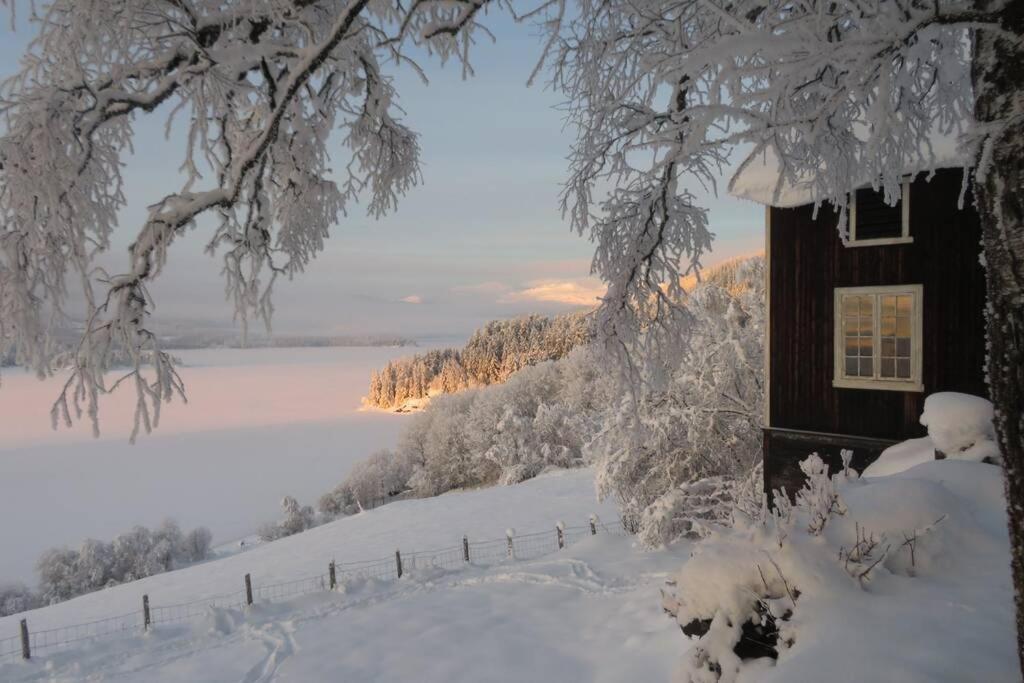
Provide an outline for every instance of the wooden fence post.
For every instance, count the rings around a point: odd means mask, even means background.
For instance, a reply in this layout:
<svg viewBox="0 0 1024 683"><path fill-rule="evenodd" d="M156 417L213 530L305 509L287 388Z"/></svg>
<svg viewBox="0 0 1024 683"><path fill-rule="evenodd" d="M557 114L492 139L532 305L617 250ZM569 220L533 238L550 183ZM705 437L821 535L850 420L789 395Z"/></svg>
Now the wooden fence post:
<svg viewBox="0 0 1024 683"><path fill-rule="evenodd" d="M251 580L250 574L247 573L244 578L246 595L246 604L250 606L253 604L253 598Z"/></svg>
<svg viewBox="0 0 1024 683"><path fill-rule="evenodd" d="M557 539L558 549L564 549L565 544L564 541L564 535L563 528L561 524L556 526Z"/></svg>
<svg viewBox="0 0 1024 683"><path fill-rule="evenodd" d="M23 659L27 660L31 658L30 644L28 627L26 618L20 621L20 633Z"/></svg>
<svg viewBox="0 0 1024 683"><path fill-rule="evenodd" d="M337 585L336 578L336 567L335 562L336 561L332 560L329 565L329 586L331 591L335 590Z"/></svg>
<svg viewBox="0 0 1024 683"><path fill-rule="evenodd" d="M148 594L143 594L143 608L144 626L144 630L148 631L151 624L151 617Z"/></svg>
<svg viewBox="0 0 1024 683"><path fill-rule="evenodd" d="M468 563L470 560L470 554L468 536L464 535L463 540L463 551L464 561Z"/></svg>
<svg viewBox="0 0 1024 683"><path fill-rule="evenodd" d="M506 531L507 539L507 553L509 558L514 558L514 547L513 538L514 530L510 529Z"/></svg>
<svg viewBox="0 0 1024 683"><path fill-rule="evenodd" d="M597 519L595 515L592 514L590 517L590 528L592 536L597 534L596 523Z"/></svg>
<svg viewBox="0 0 1024 683"><path fill-rule="evenodd" d="M403 574L403 569L401 556L399 550L396 550L395 556L396 558L397 577L400 579Z"/></svg>

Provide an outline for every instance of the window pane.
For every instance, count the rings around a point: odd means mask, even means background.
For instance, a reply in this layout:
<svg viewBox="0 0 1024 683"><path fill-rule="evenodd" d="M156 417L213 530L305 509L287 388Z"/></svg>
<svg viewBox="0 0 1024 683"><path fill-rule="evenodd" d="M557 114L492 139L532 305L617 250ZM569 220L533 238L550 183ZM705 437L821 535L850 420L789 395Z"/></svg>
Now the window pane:
<svg viewBox="0 0 1024 683"><path fill-rule="evenodd" d="M873 355L872 340L870 337L860 337L859 342L860 356L869 356Z"/></svg>
<svg viewBox="0 0 1024 683"><path fill-rule="evenodd" d="M881 340L880 354L883 358L888 357L893 357L896 353L896 340L890 337L889 338L883 337Z"/></svg>
<svg viewBox="0 0 1024 683"><path fill-rule="evenodd" d="M899 359L896 361L897 365L897 377L905 379L910 379L910 359Z"/></svg>
<svg viewBox="0 0 1024 683"><path fill-rule="evenodd" d="M898 338L896 341L896 355L903 357L909 358L911 354L910 352L911 346L909 338Z"/></svg>
<svg viewBox="0 0 1024 683"><path fill-rule="evenodd" d="M863 358L863 356L860 360L860 375L863 377L873 377L872 362L872 358Z"/></svg>
<svg viewBox="0 0 1024 683"><path fill-rule="evenodd" d="M842 296L843 306L842 308L844 317L846 317L857 314L859 309L858 306L858 297L847 295Z"/></svg>
<svg viewBox="0 0 1024 683"><path fill-rule="evenodd" d="M858 342L856 337L845 337L844 355L849 357L858 355Z"/></svg>
<svg viewBox="0 0 1024 683"><path fill-rule="evenodd" d="M912 297L909 295L900 295L897 299L897 315L909 318L911 314L912 306Z"/></svg>
<svg viewBox="0 0 1024 683"><path fill-rule="evenodd" d="M901 317L897 319L897 337L909 338L911 333L910 330L910 319Z"/></svg>
<svg viewBox="0 0 1024 683"><path fill-rule="evenodd" d="M870 317L873 315L872 304L872 297L868 296L862 296L858 297L860 304L860 315Z"/></svg>
<svg viewBox="0 0 1024 683"><path fill-rule="evenodd" d="M895 316L882 316L880 324L880 334L883 336L895 336L897 329L896 319Z"/></svg>
<svg viewBox="0 0 1024 683"><path fill-rule="evenodd" d="M869 316L862 316L857 319L859 320L858 331L861 336L868 337L873 336L873 319Z"/></svg>
<svg viewBox="0 0 1024 683"><path fill-rule="evenodd" d="M884 378L893 378L895 375L895 360L883 358L880 363L880 376Z"/></svg>
<svg viewBox="0 0 1024 683"><path fill-rule="evenodd" d="M896 316L896 297L894 296L887 295L881 297L881 315L886 316Z"/></svg>
<svg viewBox="0 0 1024 683"><path fill-rule="evenodd" d="M875 191L870 188L858 189L855 194L856 208L856 236L858 240L887 237L900 237L902 233L902 209L899 202L894 206L889 206L885 203L884 193Z"/></svg>
<svg viewBox="0 0 1024 683"><path fill-rule="evenodd" d="M855 357L848 357L845 361L845 375L850 377L854 377L858 376L858 359Z"/></svg>

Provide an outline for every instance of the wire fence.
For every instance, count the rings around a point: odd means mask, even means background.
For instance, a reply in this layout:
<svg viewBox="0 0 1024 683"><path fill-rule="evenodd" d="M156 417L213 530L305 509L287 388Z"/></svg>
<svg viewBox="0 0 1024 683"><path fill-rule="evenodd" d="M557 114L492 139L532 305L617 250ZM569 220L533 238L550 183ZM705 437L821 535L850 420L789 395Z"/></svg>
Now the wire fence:
<svg viewBox="0 0 1024 683"><path fill-rule="evenodd" d="M275 602L309 594L331 591L345 583L369 579L387 581L398 580L411 571L434 569L454 570L469 566L489 566L510 562L529 560L552 554L589 536L600 534L629 535L620 520L607 524L592 516L588 525L567 527L560 524L548 531L519 534L508 532L504 538L476 541L464 536L461 545L404 554L397 550L394 556L369 560L328 563L326 573L274 583L253 585L250 575L245 575L243 590L210 596L189 602L151 606L148 595L144 596L141 610L82 623L43 630L30 630L26 619L20 621L18 634L0 639L0 662L33 657L72 647L83 641L119 635L139 634L157 625L182 623L205 617L211 608L242 609L257 602Z"/></svg>

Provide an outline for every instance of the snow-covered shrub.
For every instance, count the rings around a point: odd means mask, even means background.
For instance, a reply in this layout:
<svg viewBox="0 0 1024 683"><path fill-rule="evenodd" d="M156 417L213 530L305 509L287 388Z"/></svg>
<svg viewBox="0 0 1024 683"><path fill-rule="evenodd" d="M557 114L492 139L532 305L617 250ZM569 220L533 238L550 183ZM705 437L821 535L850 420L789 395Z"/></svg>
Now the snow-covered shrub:
<svg viewBox="0 0 1024 683"><path fill-rule="evenodd" d="M413 469L407 484L416 496L432 496L454 489L497 484L512 484L531 478L549 468L569 468L585 465L584 449L601 426L602 412L611 401L617 389L611 377L601 372L598 353L590 347L577 347L559 361L546 361L520 369L503 384L466 390L452 396L439 396L421 413L413 417L403 436L395 457L403 459Z"/></svg>
<svg viewBox="0 0 1024 683"><path fill-rule="evenodd" d="M758 681L831 680L837 671L862 672L862 680L879 680L911 667L920 672L927 655L909 651L891 629L928 635L919 641L955 643L972 653L959 673L941 672L945 680L1003 680L991 671L1005 671L1005 662L991 654L1003 647L1001 629L1013 622L1012 611L995 600L984 604L985 613L973 617L985 626L967 634L958 624L962 600L976 608L979 593L997 595L994 585L1010 590L1005 512L1000 473L994 468L972 462L931 461L895 475L863 479L847 468L831 476L820 458L812 454L801 465L808 480L793 502L776 492L775 509L737 509L730 527L715 527L663 592L663 605L689 637L697 639L687 651L680 674L682 682L736 681L745 672ZM1005 644L1012 661L1012 637Z"/></svg>
<svg viewBox="0 0 1024 683"><path fill-rule="evenodd" d="M18 583L0 585L0 617L6 616L33 609L42 605L42 601L39 595L30 590L26 585Z"/></svg>
<svg viewBox="0 0 1024 683"><path fill-rule="evenodd" d="M137 526L108 543L93 539L84 540L78 550L56 548L43 552L36 565L42 602L50 604L103 588L171 570L205 559L208 555L212 536L206 528L200 527L184 535L175 521L167 520L154 530Z"/></svg>
<svg viewBox="0 0 1024 683"><path fill-rule="evenodd" d="M212 540L212 533L206 527L197 527L185 535L182 550L182 557L188 562L198 562L208 557L210 551Z"/></svg>
<svg viewBox="0 0 1024 683"><path fill-rule="evenodd" d="M264 541L271 541L299 533L317 525L320 521L311 506L302 506L293 496L285 496L280 503L285 514L279 522L262 525L257 533L260 539Z"/></svg>
<svg viewBox="0 0 1024 683"><path fill-rule="evenodd" d="M692 490L685 486L710 477L721 477L720 488L745 479L760 460L763 401L764 259L759 257L739 260L720 271L711 270L705 283L694 285L682 303L690 315L690 343L676 354L645 358L642 384L620 387L618 402L608 405L604 427L586 449L589 457L598 464L597 483L600 496L616 495L624 522L638 530L647 543L662 544L692 530L683 520L689 516L707 516L705 483ZM694 504L694 515L687 515L685 507Z"/></svg>
<svg viewBox="0 0 1024 683"><path fill-rule="evenodd" d="M985 398L953 392L937 392L926 397L920 423L928 428L928 434L935 446L945 457L999 463L1000 459L993 421L993 404Z"/></svg>
<svg viewBox="0 0 1024 683"><path fill-rule="evenodd" d="M413 472L413 464L406 453L383 449L376 452L366 459L356 463L342 482L335 489L321 497L318 503L318 509L325 516L331 518L347 514L353 514L362 509L368 509L384 503L404 493L408 488L410 478Z"/></svg>
<svg viewBox="0 0 1024 683"><path fill-rule="evenodd" d="M762 497L760 491L763 484L763 472L760 462L747 477L738 478L715 476L681 484L656 500L643 511L636 529L640 540L649 547L663 546L679 538L697 539L708 536L714 530L730 524L737 508L748 512L760 510Z"/></svg>

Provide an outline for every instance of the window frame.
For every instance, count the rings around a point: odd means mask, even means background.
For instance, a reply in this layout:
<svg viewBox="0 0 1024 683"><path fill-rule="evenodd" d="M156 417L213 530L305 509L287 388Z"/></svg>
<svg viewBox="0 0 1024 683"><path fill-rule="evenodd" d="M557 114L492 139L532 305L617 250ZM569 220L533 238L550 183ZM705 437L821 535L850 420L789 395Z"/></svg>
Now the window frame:
<svg viewBox="0 0 1024 683"><path fill-rule="evenodd" d="M849 210L849 238L843 246L850 247L863 247L913 243L913 238L910 234L910 180L904 180L901 186L900 206L901 210L901 235L897 237L875 238L858 240L856 236L856 227L857 205L856 197L859 190L870 189L870 186L858 188L850 193L848 202Z"/></svg>
<svg viewBox="0 0 1024 683"><path fill-rule="evenodd" d="M922 372L923 298L923 284L859 287L839 287L834 289L833 353L834 357L833 379L832 384L834 388L844 388L901 391L906 392L923 392ZM880 378L881 358L880 328L881 322L880 297L886 295L908 295L912 296L910 355L910 379ZM872 365L873 377L850 377L845 374L845 340L843 332L843 298L847 295L870 295L874 297L872 312Z"/></svg>

